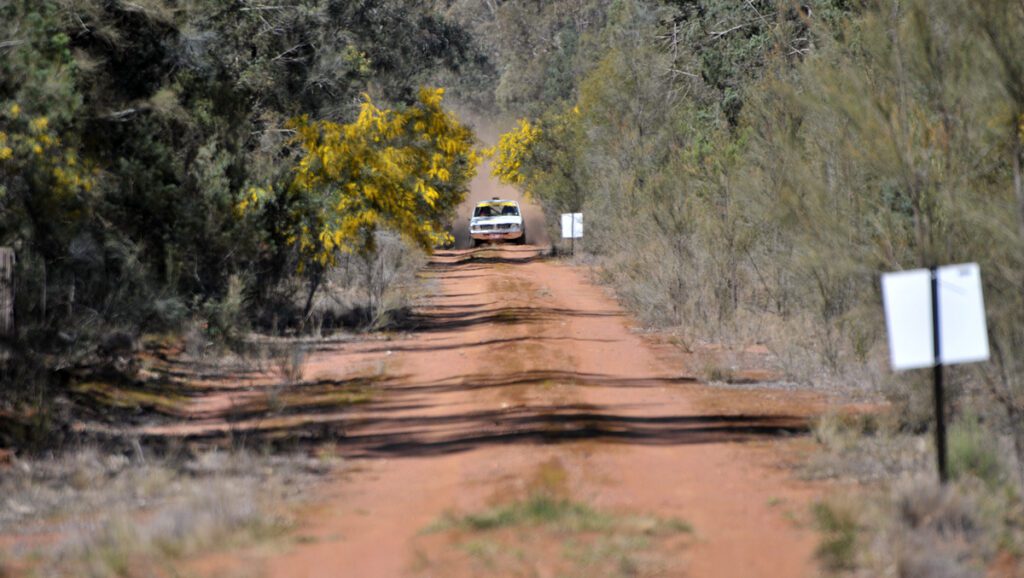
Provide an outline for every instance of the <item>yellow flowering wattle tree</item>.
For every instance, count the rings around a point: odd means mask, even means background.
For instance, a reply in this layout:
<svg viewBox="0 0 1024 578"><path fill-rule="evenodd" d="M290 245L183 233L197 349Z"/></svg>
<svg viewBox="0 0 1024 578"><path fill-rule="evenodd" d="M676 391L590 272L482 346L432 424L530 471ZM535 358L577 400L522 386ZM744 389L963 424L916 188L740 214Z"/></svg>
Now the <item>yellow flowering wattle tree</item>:
<svg viewBox="0 0 1024 578"><path fill-rule="evenodd" d="M49 119L45 116L31 116L24 113L16 101L0 108L0 170L17 175L35 187L30 192L24 193L38 203L64 203L76 195L91 192L95 179L95 171L80 161L77 151L64 145L60 136L50 125ZM5 193L0 187L0 195Z"/></svg>
<svg viewBox="0 0 1024 578"><path fill-rule="evenodd" d="M585 145L583 120L579 107L575 106L561 111L552 110L536 120L520 120L515 128L502 135L496 146L484 152L491 158L492 174L503 183L513 185L520 189L533 200L544 206L549 217L560 213L581 211L584 199L584 189L579 185L586 180L586 167L577 161L577 156Z"/></svg>
<svg viewBox="0 0 1024 578"><path fill-rule="evenodd" d="M443 89L423 88L416 103L401 110L380 109L367 96L355 121L347 124L298 118L290 122L303 153L290 179L276 191L253 187L237 206L241 215L273 206L274 219L271 225L273 236L299 252L299 270L309 275L310 289L305 311L307 316L323 274L343 252L369 256L375 251L375 232L384 229L393 230L413 244L427 251L452 238L444 227L466 195L469 182L475 174L479 159L474 147L475 134L442 107Z"/></svg>
<svg viewBox="0 0 1024 578"><path fill-rule="evenodd" d="M81 159L76 148L67 145L47 116L25 112L17 101L0 105L0 213L6 217L7 229L0 225L0 245L20 238L47 257L59 258L64 247L78 232L78 227L86 221L92 205L92 193L97 177L96 168ZM15 222L22 226L9 226Z"/></svg>
<svg viewBox="0 0 1024 578"><path fill-rule="evenodd" d="M541 135L540 127L523 118L515 129L503 134L496 146L485 151L489 157L498 156L492 162L492 174L499 179L502 183L514 185L525 185L527 178L523 171L532 153L532 147Z"/></svg>

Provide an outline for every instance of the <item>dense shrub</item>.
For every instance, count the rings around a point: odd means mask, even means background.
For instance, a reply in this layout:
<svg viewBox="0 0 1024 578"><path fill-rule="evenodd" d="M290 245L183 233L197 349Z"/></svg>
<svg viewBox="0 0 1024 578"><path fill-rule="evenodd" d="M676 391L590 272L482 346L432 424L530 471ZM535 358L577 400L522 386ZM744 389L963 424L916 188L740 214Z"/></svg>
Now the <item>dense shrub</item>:
<svg viewBox="0 0 1024 578"><path fill-rule="evenodd" d="M303 327L303 307L287 307L306 295L312 266L303 267L303 243L292 242L296 230L280 236L287 206L245 219L238 206L256 190L294 191L295 166L310 158L308 143L295 138L298 117L323 126L347 126L357 120L371 97L382 114L403 115L425 110L420 90L442 69L451 71L480 64L468 33L426 3L377 0L356 3L331 0L289 0L270 10L250 10L246 3L149 1L135 3L94 0L16 0L0 4L0 245L15 248L16 331L0 347L0 407L12 406L25 397L20 364L43 367L39 387L60 386L68 370L107 363L101 349L113 334L132 344L142 333L203 327L209 339L233 342L269 310L293 315L278 326ZM394 187L438 193L433 212L422 211L418 229L407 214L389 221L394 203L368 207L383 216L381 226L412 236L415 247L430 248L422 229L438 229L465 192L465 175L472 173L472 133L443 111L439 94L430 91L433 117L411 120L445 120L445 139L459 131L459 172L448 161L429 163L433 149L421 146L422 158ZM344 183L330 183L307 196L322 209ZM362 258L373 260L373 243L359 246ZM372 241L375 227L363 227L359 234ZM329 208L341 212L337 197Z"/></svg>

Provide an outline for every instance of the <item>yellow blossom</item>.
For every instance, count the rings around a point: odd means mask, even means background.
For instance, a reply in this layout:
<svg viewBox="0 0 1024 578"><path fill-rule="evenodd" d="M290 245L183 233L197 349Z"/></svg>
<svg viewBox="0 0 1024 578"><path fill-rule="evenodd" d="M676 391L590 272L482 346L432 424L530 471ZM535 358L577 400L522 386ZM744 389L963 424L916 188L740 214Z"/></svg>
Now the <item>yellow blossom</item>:
<svg viewBox="0 0 1024 578"><path fill-rule="evenodd" d="M518 128L502 135L497 146L489 151L490 155L497 154L498 158L493 162L492 174L502 182L508 184L523 184L527 178L520 170L525 159L530 153L533 145L542 133L540 128L523 119L519 121Z"/></svg>
<svg viewBox="0 0 1024 578"><path fill-rule="evenodd" d="M420 90L418 102L401 111L378 108L367 94L355 120L348 124L311 120L306 116L293 119L289 124L305 154L296 163L292 180L286 194L295 199L309 199L315 202L296 202L282 227L287 243L300 249L300 270L312 264L324 267L334 265L337 253L372 251L373 231L384 227L395 230L417 245L428 249L445 236L441 224L465 197L467 184L475 173L479 157L473 149L474 134L442 108L443 89L425 89ZM235 205L239 214L261 207L255 195L248 196Z"/></svg>

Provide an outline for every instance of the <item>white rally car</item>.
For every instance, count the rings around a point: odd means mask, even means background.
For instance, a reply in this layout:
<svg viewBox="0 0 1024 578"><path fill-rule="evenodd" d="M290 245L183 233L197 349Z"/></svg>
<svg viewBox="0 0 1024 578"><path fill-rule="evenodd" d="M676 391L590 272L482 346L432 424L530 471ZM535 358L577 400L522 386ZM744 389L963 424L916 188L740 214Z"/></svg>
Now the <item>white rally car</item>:
<svg viewBox="0 0 1024 578"><path fill-rule="evenodd" d="M477 204L470 220L470 233L475 247L487 242L509 241L519 244L526 244L526 231L519 204L513 200L503 200L495 198Z"/></svg>

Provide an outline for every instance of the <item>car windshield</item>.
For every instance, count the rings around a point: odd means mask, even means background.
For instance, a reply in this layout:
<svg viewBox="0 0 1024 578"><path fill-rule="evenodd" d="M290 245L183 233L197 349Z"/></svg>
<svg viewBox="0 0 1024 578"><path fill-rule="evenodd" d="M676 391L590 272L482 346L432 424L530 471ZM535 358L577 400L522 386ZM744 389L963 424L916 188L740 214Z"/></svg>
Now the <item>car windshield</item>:
<svg viewBox="0 0 1024 578"><path fill-rule="evenodd" d="M479 205L475 208L474 217L514 216L519 216L519 211L517 205L510 203L502 203L498 204L487 204Z"/></svg>

